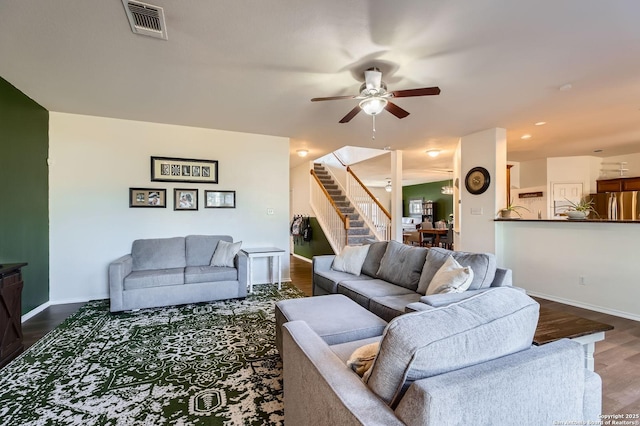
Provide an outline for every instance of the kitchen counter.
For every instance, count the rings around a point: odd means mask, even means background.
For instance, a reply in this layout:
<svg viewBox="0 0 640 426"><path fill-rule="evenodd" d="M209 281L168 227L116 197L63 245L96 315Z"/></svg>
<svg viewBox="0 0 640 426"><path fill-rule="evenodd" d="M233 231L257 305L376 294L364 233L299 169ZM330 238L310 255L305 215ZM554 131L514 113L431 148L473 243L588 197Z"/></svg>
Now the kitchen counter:
<svg viewBox="0 0 640 426"><path fill-rule="evenodd" d="M569 222L574 223L629 223L640 224L640 220L620 220L598 219L586 219L582 220L572 219L519 219L497 218L493 221L500 222L536 222L559 223L565 223Z"/></svg>

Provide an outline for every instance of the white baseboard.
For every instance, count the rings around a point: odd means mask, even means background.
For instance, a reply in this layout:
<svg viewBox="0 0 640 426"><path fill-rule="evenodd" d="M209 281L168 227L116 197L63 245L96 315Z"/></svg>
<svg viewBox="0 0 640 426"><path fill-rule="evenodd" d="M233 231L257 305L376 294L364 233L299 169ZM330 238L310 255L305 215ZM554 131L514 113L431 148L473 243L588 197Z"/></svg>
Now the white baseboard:
<svg viewBox="0 0 640 426"><path fill-rule="evenodd" d="M294 253L290 254L298 259L305 261L309 263L312 263L312 259L307 258L303 256L298 255Z"/></svg>
<svg viewBox="0 0 640 426"><path fill-rule="evenodd" d="M21 322L23 323L34 316L43 311L52 304L50 303L52 302L47 302L43 304L24 314L21 318Z"/></svg>
<svg viewBox="0 0 640 426"><path fill-rule="evenodd" d="M538 297L549 300L573 306L607 314L637 321L640 321L640 315L635 314L590 304L577 301L571 299L567 299L542 293L534 292L527 290L527 294L531 296Z"/></svg>

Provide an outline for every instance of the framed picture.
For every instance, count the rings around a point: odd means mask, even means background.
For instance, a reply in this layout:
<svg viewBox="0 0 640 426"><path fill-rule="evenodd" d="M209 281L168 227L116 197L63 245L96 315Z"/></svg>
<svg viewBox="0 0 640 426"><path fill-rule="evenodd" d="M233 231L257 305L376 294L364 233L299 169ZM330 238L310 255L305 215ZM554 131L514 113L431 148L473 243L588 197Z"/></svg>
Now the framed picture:
<svg viewBox="0 0 640 426"><path fill-rule="evenodd" d="M236 208L236 191L211 191L205 190L205 208Z"/></svg>
<svg viewBox="0 0 640 426"><path fill-rule="evenodd" d="M198 210L198 189L180 189L176 188L174 191L174 210Z"/></svg>
<svg viewBox="0 0 640 426"><path fill-rule="evenodd" d="M166 189L148 188L129 188L129 207L151 207L166 208Z"/></svg>
<svg viewBox="0 0 640 426"><path fill-rule="evenodd" d="M218 160L205 160L163 157L157 157L151 156L151 181L172 182L209 183L218 184Z"/></svg>

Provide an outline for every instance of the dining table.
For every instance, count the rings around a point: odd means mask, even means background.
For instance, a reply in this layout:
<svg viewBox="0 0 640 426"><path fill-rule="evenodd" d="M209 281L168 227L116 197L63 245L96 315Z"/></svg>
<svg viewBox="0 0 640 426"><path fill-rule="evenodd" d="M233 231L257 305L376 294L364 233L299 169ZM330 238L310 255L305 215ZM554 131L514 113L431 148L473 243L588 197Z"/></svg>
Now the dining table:
<svg viewBox="0 0 640 426"><path fill-rule="evenodd" d="M434 236L434 241L433 246L435 247L439 247L440 245L440 236L442 235L446 235L448 231L449 230L445 228L439 229L441 228L433 228L429 229L420 229L418 230L421 236L421 241L423 240L423 236L425 235Z"/></svg>

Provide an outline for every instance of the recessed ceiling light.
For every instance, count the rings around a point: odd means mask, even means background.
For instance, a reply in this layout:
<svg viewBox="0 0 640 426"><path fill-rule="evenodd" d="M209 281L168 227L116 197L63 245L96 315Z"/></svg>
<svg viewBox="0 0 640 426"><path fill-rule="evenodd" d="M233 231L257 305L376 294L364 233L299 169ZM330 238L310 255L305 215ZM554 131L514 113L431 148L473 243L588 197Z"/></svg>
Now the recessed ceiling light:
<svg viewBox="0 0 640 426"><path fill-rule="evenodd" d="M296 151L298 156L301 157L306 157L308 155L309 151L305 149L300 149Z"/></svg>
<svg viewBox="0 0 640 426"><path fill-rule="evenodd" d="M537 126L541 126L546 124L546 122L544 121L538 121L540 122L536 122L535 125Z"/></svg>
<svg viewBox="0 0 640 426"><path fill-rule="evenodd" d="M572 84L568 83L559 87L559 90L562 91L568 91L572 89Z"/></svg>
<svg viewBox="0 0 640 426"><path fill-rule="evenodd" d="M441 150L437 149L431 149L425 151L430 157L434 158L438 156L440 154Z"/></svg>
<svg viewBox="0 0 640 426"><path fill-rule="evenodd" d="M533 136L530 134L525 134L521 136L521 139L529 139Z"/></svg>

